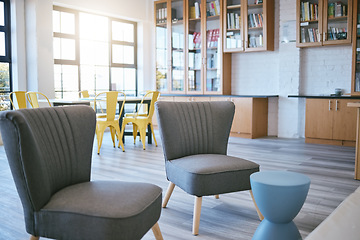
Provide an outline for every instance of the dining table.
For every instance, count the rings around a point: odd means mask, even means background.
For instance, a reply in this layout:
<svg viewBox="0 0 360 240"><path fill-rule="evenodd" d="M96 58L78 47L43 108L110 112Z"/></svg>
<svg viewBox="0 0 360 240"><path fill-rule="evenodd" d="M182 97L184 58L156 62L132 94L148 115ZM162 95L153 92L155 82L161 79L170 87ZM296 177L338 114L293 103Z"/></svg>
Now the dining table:
<svg viewBox="0 0 360 240"><path fill-rule="evenodd" d="M75 105L86 105L90 106L90 103L94 101L94 98L81 98L77 99L49 99L50 103L52 103L54 107L60 106ZM135 110L136 112L138 108L138 104L142 101L143 97L126 97L125 100L125 105L128 104L135 104ZM146 134L148 141L149 144L152 144L152 140L151 135L152 133L150 125L148 125L148 130ZM119 115L119 120L120 130L122 127L123 118L125 115L125 106L123 111ZM144 104L147 104L147 109L150 109L151 99L152 98L145 98L143 101ZM130 131L124 131L123 141L125 144L125 136L132 136L134 132ZM124 99L125 98L118 98L119 112ZM40 99L39 102L43 102Z"/></svg>

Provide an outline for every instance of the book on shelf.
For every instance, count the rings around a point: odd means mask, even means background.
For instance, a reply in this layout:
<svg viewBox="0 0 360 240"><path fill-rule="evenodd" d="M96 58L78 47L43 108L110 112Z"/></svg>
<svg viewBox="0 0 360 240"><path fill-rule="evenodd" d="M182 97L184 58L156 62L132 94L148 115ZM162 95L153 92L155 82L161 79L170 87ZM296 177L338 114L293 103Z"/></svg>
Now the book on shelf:
<svg viewBox="0 0 360 240"><path fill-rule="evenodd" d="M201 17L200 12L200 4L197 2L194 3L195 9L195 18L200 18Z"/></svg>
<svg viewBox="0 0 360 240"><path fill-rule="evenodd" d="M189 11L189 15L190 19L195 19L196 17L196 13L195 6L190 6Z"/></svg>
<svg viewBox="0 0 360 240"><path fill-rule="evenodd" d="M262 13L260 14L250 14L248 15L249 23L249 28L262 27L263 25L263 15Z"/></svg>
<svg viewBox="0 0 360 240"><path fill-rule="evenodd" d="M303 21L311 21L318 20L318 4L309 2L301 2L300 9L300 20Z"/></svg>
<svg viewBox="0 0 360 240"><path fill-rule="evenodd" d="M160 8L162 9L157 9L156 16L157 14L156 19L157 17L157 23L165 23L167 18L167 8Z"/></svg>
<svg viewBox="0 0 360 240"><path fill-rule="evenodd" d="M213 32L213 30L208 30L207 33L207 46L208 48L212 47Z"/></svg>
<svg viewBox="0 0 360 240"><path fill-rule="evenodd" d="M199 70L201 69L202 60L201 55L201 53L194 53L194 69Z"/></svg>
<svg viewBox="0 0 360 240"><path fill-rule="evenodd" d="M220 7L219 0L215 0L215 1L208 2L206 7L207 9L207 16L216 16L220 14Z"/></svg>
<svg viewBox="0 0 360 240"><path fill-rule="evenodd" d="M345 4L341 2L336 2L334 3L329 3L328 6L328 18L340 17L348 15L347 14L347 8L346 4Z"/></svg>
<svg viewBox="0 0 360 240"><path fill-rule="evenodd" d="M188 62L189 66L189 69L194 69L195 64L194 66L195 60L195 53L193 52L189 52L188 56L189 58L189 64Z"/></svg>
<svg viewBox="0 0 360 240"><path fill-rule="evenodd" d="M235 29L239 29L240 28L239 21L239 17L238 13L235 13Z"/></svg>
<svg viewBox="0 0 360 240"><path fill-rule="evenodd" d="M231 28L230 26L231 29L235 29L235 14L234 13L230 13L230 24Z"/></svg>
<svg viewBox="0 0 360 240"><path fill-rule="evenodd" d="M230 20L231 22L230 17L230 13L227 13L227 29L231 29L231 23Z"/></svg>
<svg viewBox="0 0 360 240"><path fill-rule="evenodd" d="M328 30L328 40L339 40L346 39L347 37L347 29L345 28L341 28L329 27Z"/></svg>
<svg viewBox="0 0 360 240"><path fill-rule="evenodd" d="M215 2L216 11L216 15L220 15L220 5L219 0L215 0L214 2Z"/></svg>
<svg viewBox="0 0 360 240"><path fill-rule="evenodd" d="M194 48L197 49L201 47L201 33L199 32L194 32L193 38L194 40Z"/></svg>

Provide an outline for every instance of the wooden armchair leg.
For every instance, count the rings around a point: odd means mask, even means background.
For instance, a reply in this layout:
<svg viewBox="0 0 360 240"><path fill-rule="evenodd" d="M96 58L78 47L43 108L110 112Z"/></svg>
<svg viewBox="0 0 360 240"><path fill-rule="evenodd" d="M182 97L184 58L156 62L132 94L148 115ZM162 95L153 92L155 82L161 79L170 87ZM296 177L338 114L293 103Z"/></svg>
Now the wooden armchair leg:
<svg viewBox="0 0 360 240"><path fill-rule="evenodd" d="M215 199L219 199L219 195L215 195Z"/></svg>
<svg viewBox="0 0 360 240"><path fill-rule="evenodd" d="M253 195L252 190L249 190L250 193L254 204L258 215L260 220L262 221L264 218L264 217L260 211L256 203Z"/></svg>
<svg viewBox="0 0 360 240"><path fill-rule="evenodd" d="M39 240L40 238L41 237L36 237L32 235L30 236L30 240Z"/></svg>
<svg viewBox="0 0 360 240"><path fill-rule="evenodd" d="M152 230L156 240L163 240L162 234L158 224L158 221L152 228Z"/></svg>
<svg viewBox="0 0 360 240"><path fill-rule="evenodd" d="M163 200L162 207L164 208L166 207L170 197L174 189L175 185L174 183L170 182L170 183L167 190L166 194Z"/></svg>
<svg viewBox="0 0 360 240"><path fill-rule="evenodd" d="M194 212L193 215L193 225L192 234L194 235L198 235L199 229L200 219L201 211L202 201L202 197L199 197L195 196Z"/></svg>

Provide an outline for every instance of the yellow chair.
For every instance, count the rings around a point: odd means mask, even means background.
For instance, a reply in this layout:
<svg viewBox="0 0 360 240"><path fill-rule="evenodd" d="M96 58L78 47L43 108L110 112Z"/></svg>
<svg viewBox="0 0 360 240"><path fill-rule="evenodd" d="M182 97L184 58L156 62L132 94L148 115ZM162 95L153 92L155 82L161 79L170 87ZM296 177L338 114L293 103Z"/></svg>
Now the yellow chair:
<svg viewBox="0 0 360 240"><path fill-rule="evenodd" d="M80 91L82 98L89 98L90 96L88 90L82 90L84 91Z"/></svg>
<svg viewBox="0 0 360 240"><path fill-rule="evenodd" d="M139 106L139 110L135 113L126 115L123 119L123 121L121 131L121 138L123 137L124 133L125 126L129 123L133 123L133 130L134 144L136 139L137 133L139 130L140 134L140 139L143 145L143 149L145 150L145 146L146 130L147 127L150 123L151 130L153 135L154 143L155 141L155 146L157 146L157 142L155 136L152 124L152 119L156 102L158 98L160 93L157 91L148 91L144 96ZM151 101L150 106L148 113L144 113L140 110L143 109L144 101L145 99L151 97Z"/></svg>
<svg viewBox="0 0 360 240"><path fill-rule="evenodd" d="M26 95L26 97L33 109L34 108L39 108L38 95L40 95L44 97L47 101L50 107L52 106L48 98L43 93L39 92L27 92Z"/></svg>
<svg viewBox="0 0 360 240"><path fill-rule="evenodd" d="M26 108L27 108L26 99L26 92L24 91L14 91L9 94L9 98L14 110L16 110L17 108L15 106L14 102L13 102L11 97L12 95L16 97L17 102L18 106L18 109L23 109Z"/></svg>
<svg viewBox="0 0 360 240"><path fill-rule="evenodd" d="M106 92L103 92L96 95L94 101L94 106L97 106L97 102L100 104L106 102L106 114L105 118L102 113L97 119L96 128L96 132L98 148L98 154L100 154L100 150L102 143L104 132L107 127L110 127L111 136L113 143L114 148L115 146L115 135L120 134L119 118L116 114L116 107L118 103L118 97L123 97L122 105L119 110L119 115L120 117L123 110L126 97L125 93L116 91L110 91ZM119 138L119 142L118 147L122 147L123 152L125 151L123 142L121 138ZM93 108L96 110L96 107Z"/></svg>

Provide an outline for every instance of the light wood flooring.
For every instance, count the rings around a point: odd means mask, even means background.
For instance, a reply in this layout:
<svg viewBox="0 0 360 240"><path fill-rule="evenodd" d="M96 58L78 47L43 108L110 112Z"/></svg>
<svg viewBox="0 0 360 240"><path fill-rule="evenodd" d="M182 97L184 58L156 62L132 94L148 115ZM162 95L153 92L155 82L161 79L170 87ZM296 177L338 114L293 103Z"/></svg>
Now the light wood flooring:
<svg viewBox="0 0 360 240"><path fill-rule="evenodd" d="M280 139L271 137L253 140L231 137L229 143L228 154L254 161L261 165L261 170L284 170L297 172L305 174L311 178L311 185L309 193L303 208L295 219L303 239L336 208L340 203L360 185L360 181L354 180L354 163L355 149L351 147L305 144L303 139ZM194 198L176 187L167 207L163 209L159 224L165 240L185 240L194 239L201 240L251 239L260 222L248 191L221 195L219 200L212 197L204 197L201 215L199 235L195 237L191 235L192 217ZM160 138L156 131L159 147L146 144L147 150L142 150L140 141L133 145L131 137L126 137L125 154L119 149L112 147L108 133L104 137L104 142L99 157L94 149L92 171L92 180L106 180L113 179L127 181L140 181L153 183L163 188L165 194L168 183L165 176L163 155ZM0 150L0 239L14 240L28 239L28 235L25 231L21 204L12 179L3 147L1 145ZM155 238L150 230L143 238L147 240Z"/></svg>

